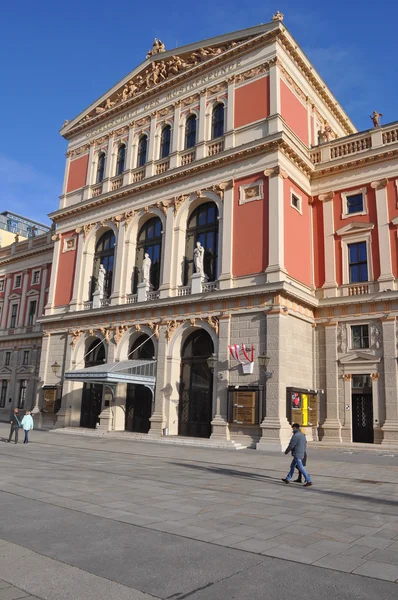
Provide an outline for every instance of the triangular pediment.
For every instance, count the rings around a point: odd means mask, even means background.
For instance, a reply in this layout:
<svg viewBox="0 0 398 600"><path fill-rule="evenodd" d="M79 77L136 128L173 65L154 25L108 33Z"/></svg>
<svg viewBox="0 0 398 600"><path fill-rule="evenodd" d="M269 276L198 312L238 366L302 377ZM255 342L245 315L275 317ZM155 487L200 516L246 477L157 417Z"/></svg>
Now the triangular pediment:
<svg viewBox="0 0 398 600"><path fill-rule="evenodd" d="M12 371L9 367L5 366L4 366L0 368L0 375L11 375Z"/></svg>
<svg viewBox="0 0 398 600"><path fill-rule="evenodd" d="M10 301L15 300L19 300L20 298L20 293L17 293L16 292L12 293L9 297L8 295L8 298Z"/></svg>
<svg viewBox="0 0 398 600"><path fill-rule="evenodd" d="M97 123L98 117L111 115L124 105L129 106L133 100L146 97L148 91L156 92L162 88L168 83L172 85L177 82L182 74L187 74L192 70L192 76L196 75L197 67L207 63L211 64L217 57L233 55L233 50L255 38L278 29L280 24L276 21L270 23L223 35L171 50L166 49L160 40L155 40L152 48L143 62L88 108L71 121L65 121L60 133L67 137L74 128L87 122Z"/></svg>
<svg viewBox="0 0 398 600"><path fill-rule="evenodd" d="M32 367L26 366L21 366L16 369L17 374L30 374L32 371Z"/></svg>
<svg viewBox="0 0 398 600"><path fill-rule="evenodd" d="M348 234L363 233L373 230L372 229L376 226L372 223L354 222L336 230L336 234L340 236L346 235Z"/></svg>
<svg viewBox="0 0 398 600"><path fill-rule="evenodd" d="M36 289L34 289L30 290L30 291L26 293L26 296L30 297L33 296L39 296L40 292Z"/></svg>
<svg viewBox="0 0 398 600"><path fill-rule="evenodd" d="M373 354L360 351L356 351L342 356L339 360L340 365L351 365L367 363L376 363L380 362L380 358L377 357Z"/></svg>

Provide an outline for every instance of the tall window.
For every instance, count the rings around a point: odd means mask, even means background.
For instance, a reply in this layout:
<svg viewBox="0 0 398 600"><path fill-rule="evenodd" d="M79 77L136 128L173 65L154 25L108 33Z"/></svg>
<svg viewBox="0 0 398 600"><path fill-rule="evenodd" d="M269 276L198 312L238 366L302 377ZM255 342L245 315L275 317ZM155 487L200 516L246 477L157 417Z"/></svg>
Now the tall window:
<svg viewBox="0 0 398 600"><path fill-rule="evenodd" d="M364 241L362 242L354 243L348 245L349 269L349 283L355 283L364 282L368 281L368 275L367 252L366 242Z"/></svg>
<svg viewBox="0 0 398 600"><path fill-rule="evenodd" d="M26 400L27 382L26 380L21 380L20 383L19 391L18 404L18 408L20 409L24 409L25 407Z"/></svg>
<svg viewBox="0 0 398 600"><path fill-rule="evenodd" d="M193 253L197 243L199 241L204 249L204 272L210 281L215 281L217 277L218 249L218 210L216 204L212 202L207 202L199 206L192 214L188 222L186 238L185 264L184 273L184 285L188 285L194 270Z"/></svg>
<svg viewBox="0 0 398 600"><path fill-rule="evenodd" d="M24 351L23 354L23 366L27 366L29 363L29 351Z"/></svg>
<svg viewBox="0 0 398 600"><path fill-rule="evenodd" d="M347 195L346 199L347 205L347 214L352 214L360 212L363 212L364 208L363 194L361 193L356 193L358 194L351 195Z"/></svg>
<svg viewBox="0 0 398 600"><path fill-rule="evenodd" d="M5 407L7 394L8 380L3 379L2 382L0 396L0 408L4 408Z"/></svg>
<svg viewBox="0 0 398 600"><path fill-rule="evenodd" d="M98 277L100 266L102 265L105 270L104 293L104 297L107 298L110 296L112 289L112 284L114 265L115 236L112 230L108 230L101 236L96 245L95 251L92 284L92 288L91 297L95 290L96 290Z"/></svg>
<svg viewBox="0 0 398 600"><path fill-rule="evenodd" d="M16 327L16 323L18 310L18 304L13 304L11 307L11 311L10 328L12 328L12 329Z"/></svg>
<svg viewBox="0 0 398 600"><path fill-rule="evenodd" d="M37 271L33 271L32 278L32 285L41 283L40 282L40 270L35 270Z"/></svg>
<svg viewBox="0 0 398 600"><path fill-rule="evenodd" d="M33 326L35 322L36 312L37 305L37 301L35 300L31 301L30 301L29 307L28 318L28 326Z"/></svg>
<svg viewBox="0 0 398 600"><path fill-rule="evenodd" d="M101 153L98 158L97 171L96 182L98 183L102 182L104 178L105 166L106 157L105 153Z"/></svg>
<svg viewBox="0 0 398 600"><path fill-rule="evenodd" d="M162 237L162 226L161 221L157 216L148 220L140 229L137 241L137 248L135 274L134 291L136 292L138 284L141 280L140 274L145 254L147 253L151 259L150 278L150 282L155 290L159 289L160 281L161 259Z"/></svg>
<svg viewBox="0 0 398 600"><path fill-rule="evenodd" d="M122 143L119 147L117 156L116 171L116 175L120 175L124 173L125 167L126 146Z"/></svg>
<svg viewBox="0 0 398 600"><path fill-rule="evenodd" d="M147 153L148 139L147 135L143 135L140 139L139 141L138 150L138 156L137 167L141 167L145 165L147 161Z"/></svg>
<svg viewBox="0 0 398 600"><path fill-rule="evenodd" d="M369 348L369 325L356 325L351 327L352 349L364 349Z"/></svg>
<svg viewBox="0 0 398 600"><path fill-rule="evenodd" d="M185 148L188 149L194 147L196 144L196 136L197 122L197 118L195 114L193 114L188 117L186 121L185 132Z"/></svg>
<svg viewBox="0 0 398 600"><path fill-rule="evenodd" d="M2 279L0 281L0 292L4 291L4 285L5 281L6 280Z"/></svg>
<svg viewBox="0 0 398 600"><path fill-rule="evenodd" d="M8 350L5 354L5 366L10 366L11 360L11 352L9 351Z"/></svg>
<svg viewBox="0 0 398 600"><path fill-rule="evenodd" d="M213 107L212 120L212 139L220 137L224 135L224 106L221 102Z"/></svg>
<svg viewBox="0 0 398 600"><path fill-rule="evenodd" d="M160 158L164 158L168 157L170 153L171 133L171 127L170 125L166 125L163 129L161 135L160 157Z"/></svg>

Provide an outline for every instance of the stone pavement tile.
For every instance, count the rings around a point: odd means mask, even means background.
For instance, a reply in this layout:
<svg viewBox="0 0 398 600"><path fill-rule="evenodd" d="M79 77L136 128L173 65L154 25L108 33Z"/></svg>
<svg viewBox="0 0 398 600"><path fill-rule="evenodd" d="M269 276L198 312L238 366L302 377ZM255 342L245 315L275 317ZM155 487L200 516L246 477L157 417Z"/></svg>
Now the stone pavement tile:
<svg viewBox="0 0 398 600"><path fill-rule="evenodd" d="M314 566L318 566L338 571L349 572L353 571L363 564L365 560L355 556L346 556L339 554L331 554L324 557L313 563Z"/></svg>
<svg viewBox="0 0 398 600"><path fill-rule="evenodd" d="M339 530L325 529L321 529L316 532L320 535L323 535L324 537L344 543L352 543L357 541L361 537L359 534L353 535L344 532Z"/></svg>
<svg viewBox="0 0 398 600"><path fill-rule="evenodd" d="M325 550L331 554L337 554L346 550L350 547L350 543L344 543L335 541L327 540L326 539L317 542L307 547L308 550L314 549L318 549Z"/></svg>
<svg viewBox="0 0 398 600"><path fill-rule="evenodd" d="M381 549L372 550L366 557L367 560L386 563L396 565L398 565L398 552L392 552L389 547L387 550L379 550Z"/></svg>
<svg viewBox="0 0 398 600"><path fill-rule="evenodd" d="M380 528L375 528L367 526L359 526L357 525L349 526L348 527L349 523L347 523L346 531L349 535L351 533L354 534L359 534L362 536L371 535L380 531Z"/></svg>
<svg viewBox="0 0 398 600"><path fill-rule="evenodd" d="M286 534L275 536L277 537L269 538L268 539L274 541L275 545L282 546L288 546L294 548L304 548L313 544L315 540L309 539L306 536L292 535L285 533Z"/></svg>
<svg viewBox="0 0 398 600"><path fill-rule="evenodd" d="M318 529L314 527L301 525L292 525L285 529L287 531L292 534L303 535L309 535L318 531Z"/></svg>
<svg viewBox="0 0 398 600"><path fill-rule="evenodd" d="M236 544L246 540L250 538L250 536L233 535L229 535L225 537L217 540L213 542L215 545L220 545L230 547L234 544Z"/></svg>
<svg viewBox="0 0 398 600"><path fill-rule="evenodd" d="M295 515L283 514L279 514L281 515L274 515L270 516L270 520L273 521L285 523L294 523L299 521L299 517Z"/></svg>
<svg viewBox="0 0 398 600"><path fill-rule="evenodd" d="M16 600L24 598L27 598L30 594L27 592L21 590L13 586L11 587L5 588L0 590L0 600Z"/></svg>
<svg viewBox="0 0 398 600"><path fill-rule="evenodd" d="M5 589L3 588L11 587L11 584L3 580L0 580L0 589Z"/></svg>
<svg viewBox="0 0 398 600"><path fill-rule="evenodd" d="M261 553L265 555L283 559L307 564L311 564L317 560L327 555L328 553L327 551L318 549L314 550L310 550L307 548L294 548L287 545L280 545L263 552Z"/></svg>
<svg viewBox="0 0 398 600"><path fill-rule="evenodd" d="M267 541L263 540L259 540L254 538L250 538L246 540L232 545L233 548L239 549L260 554L267 550L272 548L278 545L272 539Z"/></svg>
<svg viewBox="0 0 398 600"><path fill-rule="evenodd" d="M357 544L371 547L375 549L385 549L390 547L394 544L393 540L379 537L371 536L360 537L356 542Z"/></svg>
<svg viewBox="0 0 398 600"><path fill-rule="evenodd" d="M244 536L251 537L258 533L258 529L255 527L243 525L236 525L232 527L230 527L226 530L228 535L240 535Z"/></svg>
<svg viewBox="0 0 398 600"><path fill-rule="evenodd" d="M369 577L391 581L398 581L398 566L379 562L370 561L366 561L357 569L353 571L354 574L363 575Z"/></svg>
<svg viewBox="0 0 398 600"><path fill-rule="evenodd" d="M348 549L341 552L342 555L349 556L355 556L359 558L362 558L366 556L371 552L373 551L370 547L358 545L351 545Z"/></svg>

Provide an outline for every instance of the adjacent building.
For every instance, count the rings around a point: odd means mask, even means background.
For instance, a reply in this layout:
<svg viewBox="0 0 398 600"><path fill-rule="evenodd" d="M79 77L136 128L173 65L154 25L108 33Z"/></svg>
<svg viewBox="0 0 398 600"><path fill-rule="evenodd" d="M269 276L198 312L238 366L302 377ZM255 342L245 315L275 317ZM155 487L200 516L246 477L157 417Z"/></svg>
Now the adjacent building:
<svg viewBox="0 0 398 600"><path fill-rule="evenodd" d="M290 422L299 420L315 439L337 442L398 443L397 317L398 305L398 206L397 187L398 123L379 126L377 114L372 129L359 132L276 14L272 22L168 51L157 39L145 61L74 119L64 124L61 133L68 142L64 185L58 209L50 215L56 227L50 285L43 323L44 332L39 379L42 391L38 406L48 411L60 400L55 425L97 427L159 435L195 436L265 448L282 448L290 435Z"/></svg>

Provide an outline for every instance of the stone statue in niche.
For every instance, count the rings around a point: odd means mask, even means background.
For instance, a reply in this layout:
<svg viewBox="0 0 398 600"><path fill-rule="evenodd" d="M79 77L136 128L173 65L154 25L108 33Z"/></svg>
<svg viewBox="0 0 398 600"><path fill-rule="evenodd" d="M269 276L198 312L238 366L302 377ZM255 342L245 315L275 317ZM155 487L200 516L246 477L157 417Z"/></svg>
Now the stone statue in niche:
<svg viewBox="0 0 398 600"><path fill-rule="evenodd" d="M143 283L149 284L150 282L150 278L151 260L148 253L145 253L143 262L142 267L142 279Z"/></svg>
<svg viewBox="0 0 398 600"><path fill-rule="evenodd" d="M196 248L194 249L193 256L194 261L195 273L199 273L202 277L206 277L205 273L204 272L204 249L199 240L196 244Z"/></svg>
<svg viewBox="0 0 398 600"><path fill-rule="evenodd" d="M103 265L101 264L99 268L98 276L97 281L96 292L99 293L100 298L103 298L104 294L105 284L105 279L106 271Z"/></svg>

